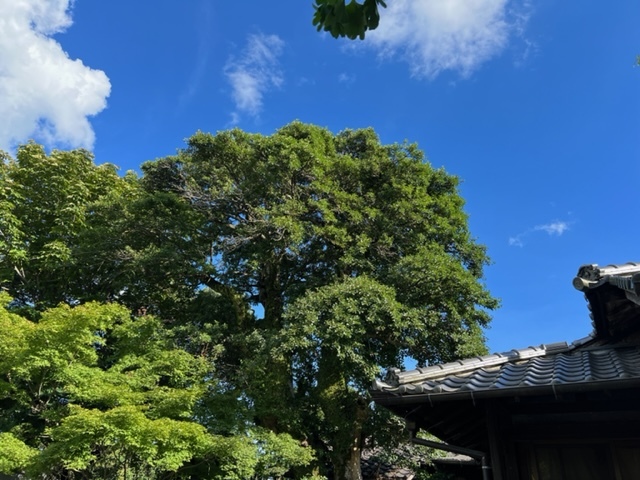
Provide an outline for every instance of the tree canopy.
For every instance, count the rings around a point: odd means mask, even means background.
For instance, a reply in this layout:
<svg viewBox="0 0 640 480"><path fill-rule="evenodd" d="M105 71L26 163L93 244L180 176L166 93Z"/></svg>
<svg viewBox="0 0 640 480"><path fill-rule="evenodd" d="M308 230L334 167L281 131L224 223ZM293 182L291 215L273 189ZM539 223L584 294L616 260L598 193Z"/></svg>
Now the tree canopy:
<svg viewBox="0 0 640 480"><path fill-rule="evenodd" d="M159 478L234 478L239 480L311 462L312 452L300 446L290 436L255 430L246 436L227 436L217 435L195 420L198 401L212 384L211 363L176 347L159 320L150 316L133 319L125 307L90 303L73 308L62 306L46 310L36 323L10 312L10 297L2 293L3 306L0 310L0 385L2 412L0 418L0 473L24 472L31 478L125 478L136 479ZM262 455L259 449L273 451L272 458Z"/></svg>
<svg viewBox="0 0 640 480"><path fill-rule="evenodd" d="M142 164L142 176L117 174L111 165L96 166L88 151L46 152L36 144L21 146L15 160L7 156L0 169L0 287L8 293L0 348L13 349L0 364L0 401L8 405L0 421L0 442L11 455L0 457L0 471L50 473L56 468L96 478L115 478L125 469L137 478L191 478L307 477L317 475L359 480L360 450L391 439L400 426L385 411L371 408L368 387L385 367L402 367L408 357L422 365L485 352L482 329L490 321L488 311L498 305L482 283L482 270L488 259L484 248L470 236L456 177L430 166L415 144L382 145L372 129L346 130L336 135L323 128L294 122L267 136L233 130L210 134L197 132L177 154Z"/></svg>

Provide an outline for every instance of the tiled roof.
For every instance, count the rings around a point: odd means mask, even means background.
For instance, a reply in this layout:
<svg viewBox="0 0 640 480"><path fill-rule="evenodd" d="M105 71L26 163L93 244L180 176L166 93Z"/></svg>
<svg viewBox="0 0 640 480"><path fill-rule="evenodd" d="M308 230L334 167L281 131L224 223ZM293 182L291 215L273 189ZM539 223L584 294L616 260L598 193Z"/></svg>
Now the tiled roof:
<svg viewBox="0 0 640 480"><path fill-rule="evenodd" d="M383 382L379 381L375 383L372 394L380 393L404 395L448 396L458 394L483 395L512 395L514 390L528 389L533 390L537 387L552 388L577 387L633 379L640 381L640 347L579 348L588 343L593 337L588 337L571 345L565 343L546 345L470 359L405 372L391 371Z"/></svg>
<svg viewBox="0 0 640 480"><path fill-rule="evenodd" d="M640 382L640 263L630 263L600 267L594 264L581 266L573 282L574 286L585 293L594 323L593 334L570 344L564 342L544 345L468 359L404 372L395 369L389 370L384 381L376 381L371 389L378 402L382 397L397 396L428 395L430 399L460 395L512 395L516 389L523 393L537 391L543 388L551 389L601 385L607 382L617 382L621 384L630 379Z"/></svg>

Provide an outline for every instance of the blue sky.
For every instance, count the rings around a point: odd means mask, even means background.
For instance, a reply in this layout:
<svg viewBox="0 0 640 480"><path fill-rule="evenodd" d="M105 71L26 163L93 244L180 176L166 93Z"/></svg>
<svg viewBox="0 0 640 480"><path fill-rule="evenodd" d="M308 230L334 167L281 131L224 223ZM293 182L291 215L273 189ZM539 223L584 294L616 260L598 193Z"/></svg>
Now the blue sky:
<svg viewBox="0 0 640 480"><path fill-rule="evenodd" d="M374 127L383 142L417 141L432 164L459 176L473 235L487 247L493 263L486 271L486 284L503 303L487 333L490 350L499 351L583 337L591 331L586 302L570 283L581 263L616 264L640 259L635 218L640 167L640 67L633 66L640 51L640 2L629 0L614 2L544 0L389 0L380 27L363 41L337 41L311 27L312 1L281 1L157 0L153 2L70 0L0 1L0 149L10 150L32 137L50 147L90 147L98 163L113 162L124 170L136 168L144 161L172 154L198 129L213 132L235 126L266 135L295 119L326 126L335 133L345 128Z"/></svg>

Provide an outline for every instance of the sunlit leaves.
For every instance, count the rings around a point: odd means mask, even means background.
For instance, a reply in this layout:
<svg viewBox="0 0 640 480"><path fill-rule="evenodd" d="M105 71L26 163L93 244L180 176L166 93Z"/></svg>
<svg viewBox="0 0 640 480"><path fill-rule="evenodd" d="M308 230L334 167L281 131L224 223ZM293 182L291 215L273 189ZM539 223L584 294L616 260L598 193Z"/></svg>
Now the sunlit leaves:
<svg viewBox="0 0 640 480"><path fill-rule="evenodd" d="M116 478L149 479L172 473L189 477L193 472L200 478L246 479L258 475L280 475L294 466L306 465L313 460L312 451L289 436L253 429L248 425L234 436L216 435L196 420L196 408L208 392L215 391L216 385L211 364L202 357L194 356L176 347L169 333L156 318L149 316L133 318L123 306L90 303L74 308L63 306L43 311L37 324L0 307L0 400L4 407L0 415L0 425L9 433L0 433L0 473L21 473L25 478L62 477L74 472L84 478L112 479ZM3 305L11 304L6 294L0 294Z"/></svg>
<svg viewBox="0 0 640 480"><path fill-rule="evenodd" d="M30 447L10 433L0 433L0 473L10 473L24 470L38 453L37 449Z"/></svg>
<svg viewBox="0 0 640 480"><path fill-rule="evenodd" d="M91 204L117 189L122 182L113 165L94 166L92 154L86 150L56 151L46 154L43 147L32 142L19 148L15 159L3 157L0 162L0 287L9 288L17 304L30 305L38 308L53 306L62 301L68 300L69 285L72 281L72 270L78 262L72 253L91 215Z"/></svg>
<svg viewBox="0 0 640 480"><path fill-rule="evenodd" d="M259 429L253 433L253 440L262 453L259 457L256 467L256 473L259 478L280 478L287 473L290 468L304 466L308 464L314 459L312 449L302 447L299 442L287 434L276 434L267 430Z"/></svg>
<svg viewBox="0 0 640 480"><path fill-rule="evenodd" d="M148 478L155 473L176 471L193 457L201 457L210 449L214 439L208 435L203 427L192 422L183 422L165 418L154 420L147 417L139 408L132 406L115 407L105 412L95 409L88 410L78 407L71 408L71 414L63 420L59 426L52 428L47 432L51 437L51 446L44 451L40 460L44 465L61 466L69 470L82 471L104 478L109 473L116 479L122 468L129 469L132 478L140 478L141 474Z"/></svg>

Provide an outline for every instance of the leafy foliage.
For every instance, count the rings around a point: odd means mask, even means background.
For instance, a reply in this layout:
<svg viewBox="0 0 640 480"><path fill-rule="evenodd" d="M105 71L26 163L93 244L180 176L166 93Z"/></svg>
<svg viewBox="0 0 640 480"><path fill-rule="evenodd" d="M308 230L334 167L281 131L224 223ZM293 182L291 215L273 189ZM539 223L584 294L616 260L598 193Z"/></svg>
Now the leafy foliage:
<svg viewBox="0 0 640 480"><path fill-rule="evenodd" d="M202 425L194 421L195 406L212 380L211 366L202 357L195 357L176 347L159 321L150 316L133 319L123 306L91 304L71 308L63 306L43 311L39 323L34 323L3 308L0 312L0 402L3 408L0 420L0 473L25 472L32 477L59 478L72 472L82 478L158 478L169 472L179 475L196 465L215 473L198 478L249 478L257 473L286 471L293 465L304 465L312 460L311 451L300 446L288 436L259 436L261 444L247 436L227 437L212 434ZM5 293L4 304L10 302Z"/></svg>
<svg viewBox="0 0 640 480"><path fill-rule="evenodd" d="M16 305L38 309L56 306L61 301L71 302L69 291L74 277L82 266L73 252L93 212L88 206L106 196L115 194L124 185L113 165L107 164L97 167L93 163L93 157L87 150L55 151L48 156L41 145L30 143L19 148L15 160L5 156L0 167L0 251L0 286L10 289Z"/></svg>
<svg viewBox="0 0 640 480"><path fill-rule="evenodd" d="M470 236L456 177L430 166L415 144L382 145L372 129L348 130L337 134L295 121L268 137L235 129L215 135L197 132L179 154L143 164L143 177L130 173L119 177L114 166L95 166L88 151L46 152L34 143L20 147L16 160L6 157L0 165L0 287L12 296L0 314L0 440L17 453L1 464L5 470L33 475L103 478L141 478L269 478L331 475L357 479L361 448L398 441L400 426L386 411L372 407L367 388L384 367L401 367L408 356L422 365L485 352L482 331L497 304L481 282L487 252Z"/></svg>
<svg viewBox="0 0 640 480"><path fill-rule="evenodd" d="M329 32L334 38L345 37L352 39L358 38L364 39L366 30L372 30L378 27L380 18L378 6L386 7L384 0L364 0L362 4L354 0L317 0L314 5L315 11L312 24L316 26L318 31L323 30Z"/></svg>
<svg viewBox="0 0 640 480"><path fill-rule="evenodd" d="M0 433L0 471L5 473L24 470L38 453L36 449L30 447L10 433Z"/></svg>
<svg viewBox="0 0 640 480"><path fill-rule="evenodd" d="M323 129L295 122L266 137L236 130L210 135L197 132L178 156L144 164L144 182L153 194L176 194L203 217L196 232L209 248L208 266L196 259L203 283L225 298L235 297L237 317L229 323L246 339L245 348L224 344L231 366L227 379L250 399L259 424L274 431L286 431L307 441L343 475L365 440L373 433L366 430L371 414L367 390L382 365L401 367L405 356L411 356L423 364L484 351L481 329L490 320L486 310L497 305L479 281L486 258L484 248L471 241L457 188L457 179L428 165L415 145L381 145L373 130L346 131L336 136ZM256 320L244 313L255 304L264 315Z"/></svg>

